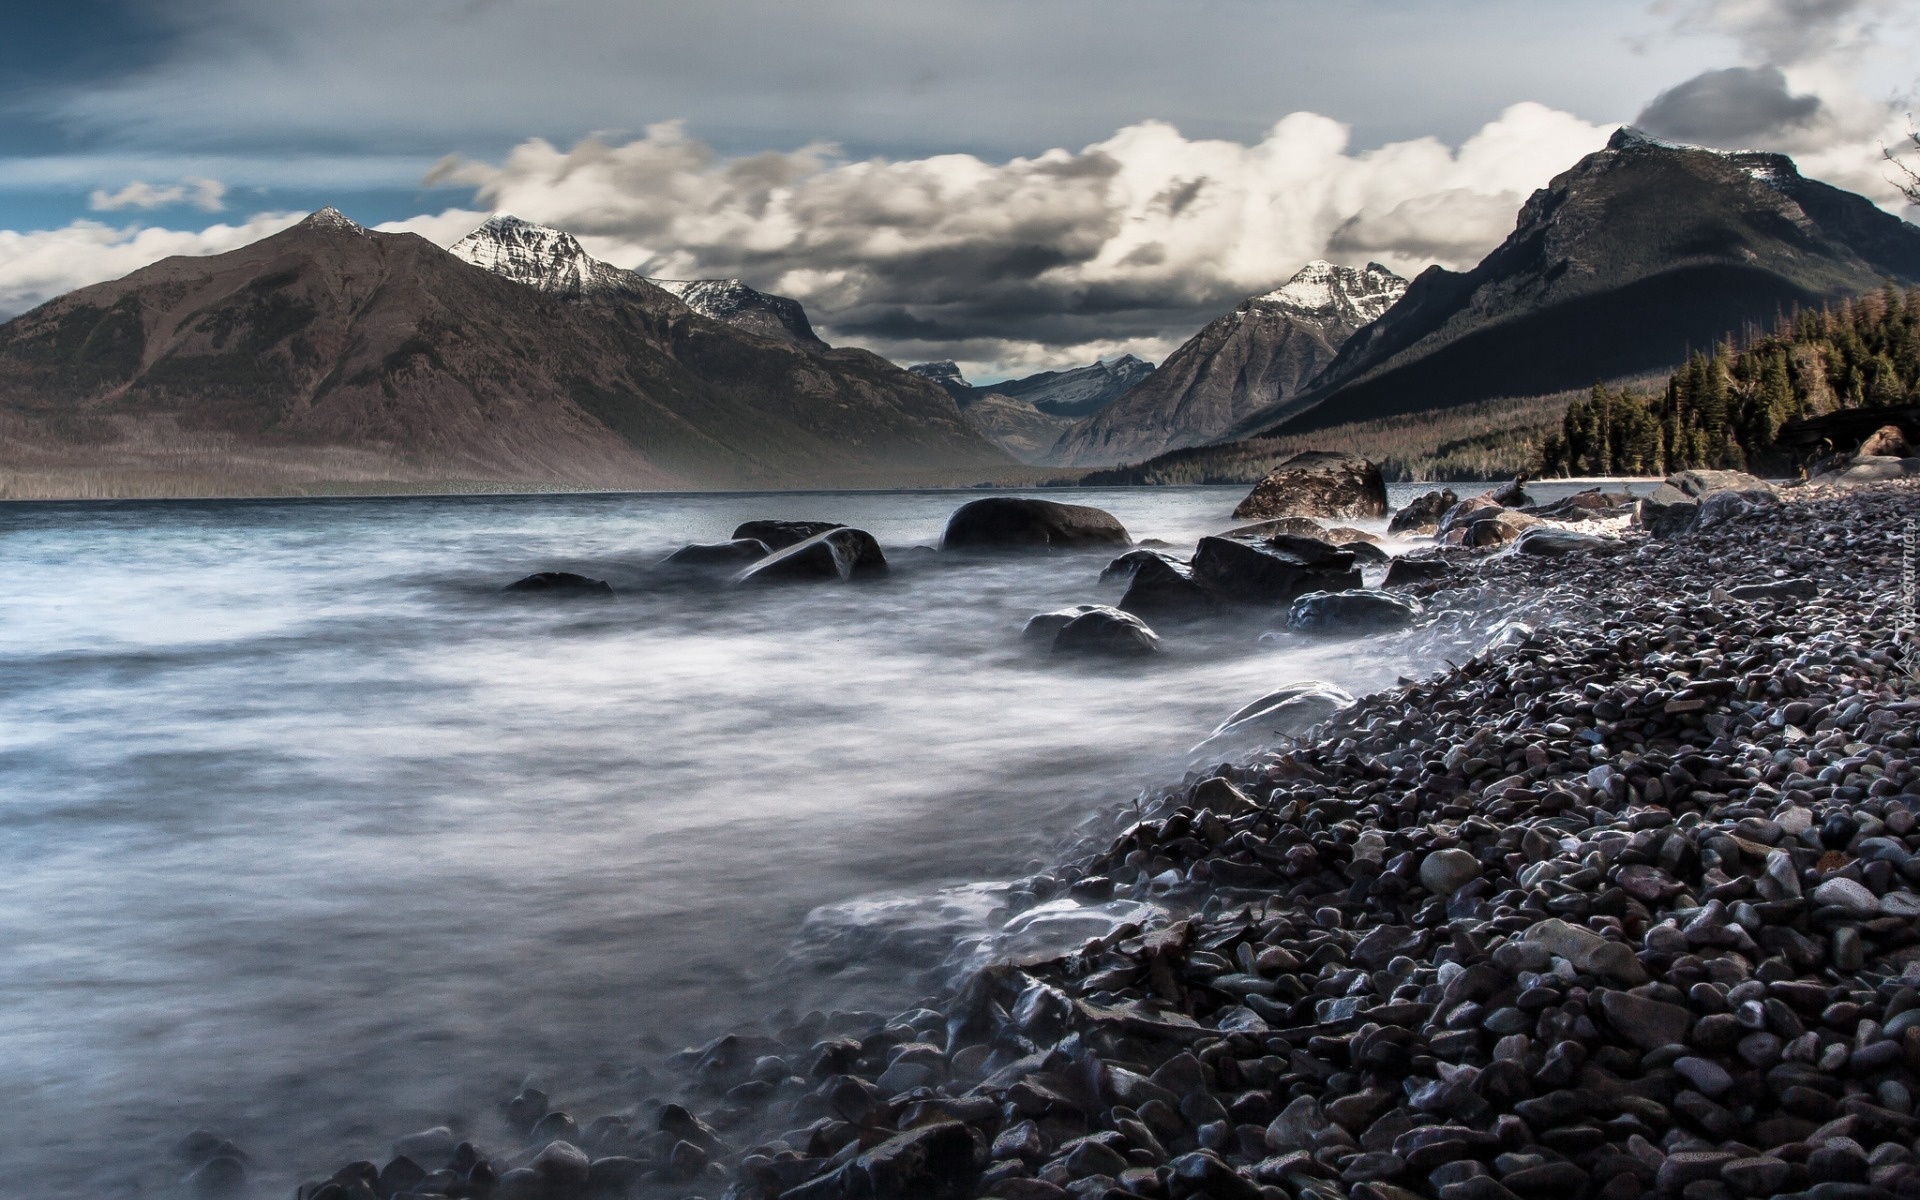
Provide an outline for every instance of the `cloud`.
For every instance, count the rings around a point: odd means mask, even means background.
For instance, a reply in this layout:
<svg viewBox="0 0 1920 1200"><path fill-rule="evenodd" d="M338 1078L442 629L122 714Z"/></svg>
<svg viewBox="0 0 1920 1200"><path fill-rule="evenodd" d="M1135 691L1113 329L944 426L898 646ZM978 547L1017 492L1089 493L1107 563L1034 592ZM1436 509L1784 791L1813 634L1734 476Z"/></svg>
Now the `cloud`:
<svg viewBox="0 0 1920 1200"><path fill-rule="evenodd" d="M1355 154L1347 125L1309 112L1285 116L1253 143L1191 138L1164 121L1139 122L1077 151L1061 149L995 163L969 155L850 159L823 145L729 159L670 122L624 144L589 138L565 150L537 138L519 145L497 163L449 157L427 182L473 186L478 205L571 230L609 262L665 277L733 276L804 301L823 330L899 358L954 357L977 364L1055 365L1132 347L1164 348L1248 295L1271 289L1312 258L1376 259L1408 273L1433 263L1467 267L1503 240L1525 195L1603 143L1610 129L1534 103L1513 105L1457 147L1424 137Z"/></svg>
<svg viewBox="0 0 1920 1200"><path fill-rule="evenodd" d="M79 287L114 279L168 256L217 254L252 242L292 225L306 214L262 213L236 224L216 224L198 231L178 231L147 227L116 228L95 220L79 220L59 229L25 232L0 230L0 320L9 317Z"/></svg>
<svg viewBox="0 0 1920 1200"><path fill-rule="evenodd" d="M89 207L92 211L107 212L131 209L149 210L189 203L202 211L217 212L223 209L226 186L218 180L203 178L189 178L179 183L157 186L137 180L130 182L117 192L109 193L103 189L95 189L90 194Z"/></svg>
<svg viewBox="0 0 1920 1200"><path fill-rule="evenodd" d="M1823 110L1819 96L1792 94L1781 68L1770 64L1756 68L1736 67L1707 71L1661 93L1637 116L1635 124L1656 135L1694 144L1726 148L1743 148L1759 136L1808 126Z"/></svg>
<svg viewBox="0 0 1920 1200"><path fill-rule="evenodd" d="M1676 28L1684 32L1713 32L1733 37L1749 60L1791 66L1841 56L1854 57L1871 48L1883 34L1886 20L1897 15L1897 0L1667 0L1655 8L1674 14Z"/></svg>

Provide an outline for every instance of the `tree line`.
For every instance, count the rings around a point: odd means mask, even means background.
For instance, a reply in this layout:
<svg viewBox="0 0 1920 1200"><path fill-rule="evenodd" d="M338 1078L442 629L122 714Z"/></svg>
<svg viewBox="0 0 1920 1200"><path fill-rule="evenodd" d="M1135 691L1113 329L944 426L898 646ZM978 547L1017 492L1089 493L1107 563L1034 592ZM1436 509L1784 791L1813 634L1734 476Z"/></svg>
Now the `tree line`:
<svg viewBox="0 0 1920 1200"><path fill-rule="evenodd" d="M1729 341L1695 354L1657 390L1596 387L1568 405L1559 430L1544 439L1539 467L1541 475L1662 475L1685 469L1720 468L1786 475L1796 469L1789 448L1777 442L1781 427L1790 421L1840 410L1920 404L1920 289L1901 290L1889 284L1882 292L1825 309L1802 311L1739 350Z"/></svg>

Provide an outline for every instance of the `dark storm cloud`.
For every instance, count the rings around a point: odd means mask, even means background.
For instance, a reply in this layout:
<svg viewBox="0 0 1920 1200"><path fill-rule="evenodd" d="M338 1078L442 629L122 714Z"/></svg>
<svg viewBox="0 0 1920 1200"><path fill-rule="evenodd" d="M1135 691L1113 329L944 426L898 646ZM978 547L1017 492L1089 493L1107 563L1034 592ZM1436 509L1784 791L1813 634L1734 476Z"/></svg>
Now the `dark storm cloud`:
<svg viewBox="0 0 1920 1200"><path fill-rule="evenodd" d="M1687 143L1724 148L1743 148L1757 137L1808 125L1820 114L1822 103L1818 96L1792 93L1781 69L1770 64L1755 68L1736 67L1704 72L1660 94L1640 112L1635 124L1655 135Z"/></svg>

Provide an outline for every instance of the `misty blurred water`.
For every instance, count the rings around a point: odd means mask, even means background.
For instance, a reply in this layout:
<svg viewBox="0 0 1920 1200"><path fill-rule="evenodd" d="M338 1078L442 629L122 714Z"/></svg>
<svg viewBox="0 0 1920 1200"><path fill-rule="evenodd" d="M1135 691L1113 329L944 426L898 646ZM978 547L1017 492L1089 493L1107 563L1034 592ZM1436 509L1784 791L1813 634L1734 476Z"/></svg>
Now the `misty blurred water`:
<svg viewBox="0 0 1920 1200"><path fill-rule="evenodd" d="M774 971L809 911L863 895L1014 875L1061 843L1078 819L1180 774L1183 751L1249 698L1304 677L1370 690L1406 668L1405 649L1258 639L1259 622L1171 636L1160 661L1101 667L1048 661L1017 637L1030 614L1119 594L1097 580L1107 554L958 559L930 551L949 513L974 493L648 495L6 505L0 515L0 1055L0 1191L10 1195L149 1195L179 1178L164 1149L195 1125L215 1127L254 1154L267 1196L356 1156L381 1158L395 1134L488 1111L532 1073L563 1103L616 1103L628 1066L785 1005L898 1006L918 994L887 962L847 974ZM747 591L678 583L653 566L666 552L760 517L839 520L874 532L895 565L887 582ZM1108 508L1134 533L1184 545L1227 526L1242 487L1072 491L1056 498ZM572 569L611 580L620 595L601 603L501 596L502 584L537 569Z"/></svg>

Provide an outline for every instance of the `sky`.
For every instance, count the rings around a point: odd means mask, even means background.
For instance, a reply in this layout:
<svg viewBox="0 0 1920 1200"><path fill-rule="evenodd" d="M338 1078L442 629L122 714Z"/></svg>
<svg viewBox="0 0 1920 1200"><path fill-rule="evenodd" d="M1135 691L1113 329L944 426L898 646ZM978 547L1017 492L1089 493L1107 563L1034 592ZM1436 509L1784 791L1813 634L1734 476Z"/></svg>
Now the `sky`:
<svg viewBox="0 0 1920 1200"><path fill-rule="evenodd" d="M497 211L571 230L599 258L661 278L732 277L802 301L824 336L908 363L951 357L978 380L1132 353L1158 362L1206 320L1282 283L1310 259L1382 263L1409 276L1432 265L1467 268L1503 239L1522 200L1629 122L1679 142L1790 152L1807 172L1906 214L1881 149L1903 145L1920 100L1920 6L1905 0L644 0L334 0L315 6L257 0L72 0L13 13L0 47L0 318L171 254L214 254L262 237L329 203L364 224L451 242Z"/></svg>

